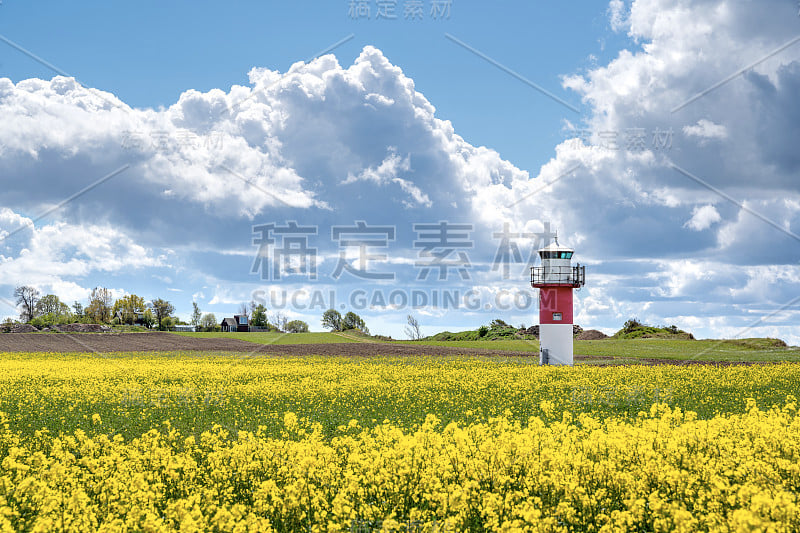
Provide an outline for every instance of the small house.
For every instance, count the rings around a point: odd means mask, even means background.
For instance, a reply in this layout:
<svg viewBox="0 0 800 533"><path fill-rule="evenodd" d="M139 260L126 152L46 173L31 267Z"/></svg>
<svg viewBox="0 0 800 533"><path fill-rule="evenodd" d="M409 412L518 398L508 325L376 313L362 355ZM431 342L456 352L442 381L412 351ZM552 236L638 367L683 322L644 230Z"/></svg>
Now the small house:
<svg viewBox="0 0 800 533"><path fill-rule="evenodd" d="M224 332L249 332L249 323L247 315L236 315L232 318L226 318L222 321L221 326L221 330Z"/></svg>
<svg viewBox="0 0 800 533"><path fill-rule="evenodd" d="M145 322L145 311L137 311L133 313L133 325L143 326ZM125 319L126 317L124 311L119 310L115 313L113 318L118 319L120 323L125 323ZM154 310L148 307L154 317L156 316Z"/></svg>

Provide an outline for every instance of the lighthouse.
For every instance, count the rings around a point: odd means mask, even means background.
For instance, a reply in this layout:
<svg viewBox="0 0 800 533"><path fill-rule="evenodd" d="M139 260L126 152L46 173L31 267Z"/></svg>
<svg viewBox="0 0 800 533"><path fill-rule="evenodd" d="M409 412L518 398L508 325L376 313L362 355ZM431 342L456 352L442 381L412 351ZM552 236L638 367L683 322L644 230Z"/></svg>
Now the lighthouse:
<svg viewBox="0 0 800 533"><path fill-rule="evenodd" d="M574 249L559 245L557 236L555 242L537 251L541 259L541 266L531 268L531 286L539 289L539 318L540 364L561 365L573 365L573 289L579 288L585 284L585 267L580 265L573 266L571 262Z"/></svg>

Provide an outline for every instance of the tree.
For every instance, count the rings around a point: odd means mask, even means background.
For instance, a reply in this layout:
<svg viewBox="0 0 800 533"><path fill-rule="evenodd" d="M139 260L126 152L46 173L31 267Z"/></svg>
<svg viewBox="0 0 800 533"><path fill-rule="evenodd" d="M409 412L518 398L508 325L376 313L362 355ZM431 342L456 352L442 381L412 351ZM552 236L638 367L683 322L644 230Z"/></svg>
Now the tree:
<svg viewBox="0 0 800 533"><path fill-rule="evenodd" d="M368 334L369 332L364 320L358 315L351 311L344 316L340 327L344 330L351 329L355 329L363 332Z"/></svg>
<svg viewBox="0 0 800 533"><path fill-rule="evenodd" d="M162 328L167 331L171 330L177 322L176 318L169 316L165 316L162 320L162 326L161 324L160 329Z"/></svg>
<svg viewBox="0 0 800 533"><path fill-rule="evenodd" d="M239 308L238 316L239 315L243 315L248 317L249 319L250 314L247 303L242 303Z"/></svg>
<svg viewBox="0 0 800 533"><path fill-rule="evenodd" d="M89 304L85 310L85 314L96 323L108 323L111 319L113 298L111 292L107 288L97 287L92 290L89 299Z"/></svg>
<svg viewBox="0 0 800 533"><path fill-rule="evenodd" d="M207 313L202 316L200 321L200 325L204 329L208 331L213 331L217 325L217 319L213 313Z"/></svg>
<svg viewBox="0 0 800 533"><path fill-rule="evenodd" d="M201 327L205 329L213 329L217 324L217 319L213 313L207 313L202 316L200 323Z"/></svg>
<svg viewBox="0 0 800 533"><path fill-rule="evenodd" d="M191 324L195 327L199 325L202 317L202 313L197 303L193 301L192 303L193 307L193 311L191 317Z"/></svg>
<svg viewBox="0 0 800 533"><path fill-rule="evenodd" d="M74 315L77 321L80 321L83 317L84 313L84 309L81 303L77 301L75 301L72 307L74 311Z"/></svg>
<svg viewBox="0 0 800 533"><path fill-rule="evenodd" d="M408 325L405 329L405 332L408 337L413 340L419 340L422 338L420 325L418 320L412 315L408 315L407 318Z"/></svg>
<svg viewBox="0 0 800 533"><path fill-rule="evenodd" d="M49 294L44 296L36 303L35 310L36 316L47 314L51 314L57 316L70 314L70 308L59 299L56 295Z"/></svg>
<svg viewBox="0 0 800 533"><path fill-rule="evenodd" d="M263 304L259 304L252 309L251 325L258 327L267 327L267 310Z"/></svg>
<svg viewBox="0 0 800 533"><path fill-rule="evenodd" d="M286 327L289 321L288 317L284 314L280 312L275 312L272 317L272 322L271 320L273 326L280 331L286 331Z"/></svg>
<svg viewBox="0 0 800 533"><path fill-rule="evenodd" d="M498 318L493 320L492 321L490 325L490 329L497 329L511 327L510 325L503 320Z"/></svg>
<svg viewBox="0 0 800 533"><path fill-rule="evenodd" d="M62 302L56 295L48 294L39 299L35 307L34 317L29 322L33 325L40 328L69 322L72 318L70 307Z"/></svg>
<svg viewBox="0 0 800 533"><path fill-rule="evenodd" d="M174 311L174 306L169 302L160 298L151 301L155 313L155 317L158 324L158 329L162 331L163 323L164 319L170 316Z"/></svg>
<svg viewBox="0 0 800 533"><path fill-rule="evenodd" d="M135 324L137 313L143 312L146 306L144 298L131 294L118 299L115 301L113 309L113 314L116 315L119 311L122 323L127 324Z"/></svg>
<svg viewBox="0 0 800 533"><path fill-rule="evenodd" d="M22 307L22 311L20 315L20 319L23 323L32 320L35 316L36 305L39 299L40 295L39 291L35 287L29 286L19 286L15 288L14 295L17 305Z"/></svg>
<svg viewBox="0 0 800 533"><path fill-rule="evenodd" d="M305 333L309 331L309 327L307 323L303 321L299 320L293 320L286 323L285 332L290 333Z"/></svg>
<svg viewBox="0 0 800 533"><path fill-rule="evenodd" d="M322 326L331 330L332 331L342 331L342 317L340 313L332 308L327 310L323 313L322 320Z"/></svg>
<svg viewBox="0 0 800 533"><path fill-rule="evenodd" d="M144 311L143 316L143 325L149 329L152 327L155 322L155 318L152 312L149 308Z"/></svg>

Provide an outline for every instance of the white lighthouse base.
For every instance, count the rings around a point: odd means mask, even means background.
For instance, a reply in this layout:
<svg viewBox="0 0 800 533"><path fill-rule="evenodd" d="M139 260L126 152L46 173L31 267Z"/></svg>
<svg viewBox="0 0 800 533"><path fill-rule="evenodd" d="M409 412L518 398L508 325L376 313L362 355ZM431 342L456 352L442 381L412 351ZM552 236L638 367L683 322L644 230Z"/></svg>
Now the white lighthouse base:
<svg viewBox="0 0 800 533"><path fill-rule="evenodd" d="M540 346L540 364L559 365L573 365L573 324L540 324L539 332Z"/></svg>

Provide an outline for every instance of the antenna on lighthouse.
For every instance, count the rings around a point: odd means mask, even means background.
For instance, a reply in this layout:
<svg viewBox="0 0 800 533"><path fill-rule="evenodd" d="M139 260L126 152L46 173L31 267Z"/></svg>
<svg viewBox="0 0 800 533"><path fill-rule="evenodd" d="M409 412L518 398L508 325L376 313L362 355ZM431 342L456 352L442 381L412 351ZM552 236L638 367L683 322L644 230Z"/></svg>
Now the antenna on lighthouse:
<svg viewBox="0 0 800 533"><path fill-rule="evenodd" d="M542 262L540 267L531 267L531 286L539 289L539 315L540 364L573 365L573 289L578 289L585 284L585 267L580 265L573 266L570 262L575 250L558 243L557 232L553 232L556 241L537 250Z"/></svg>

